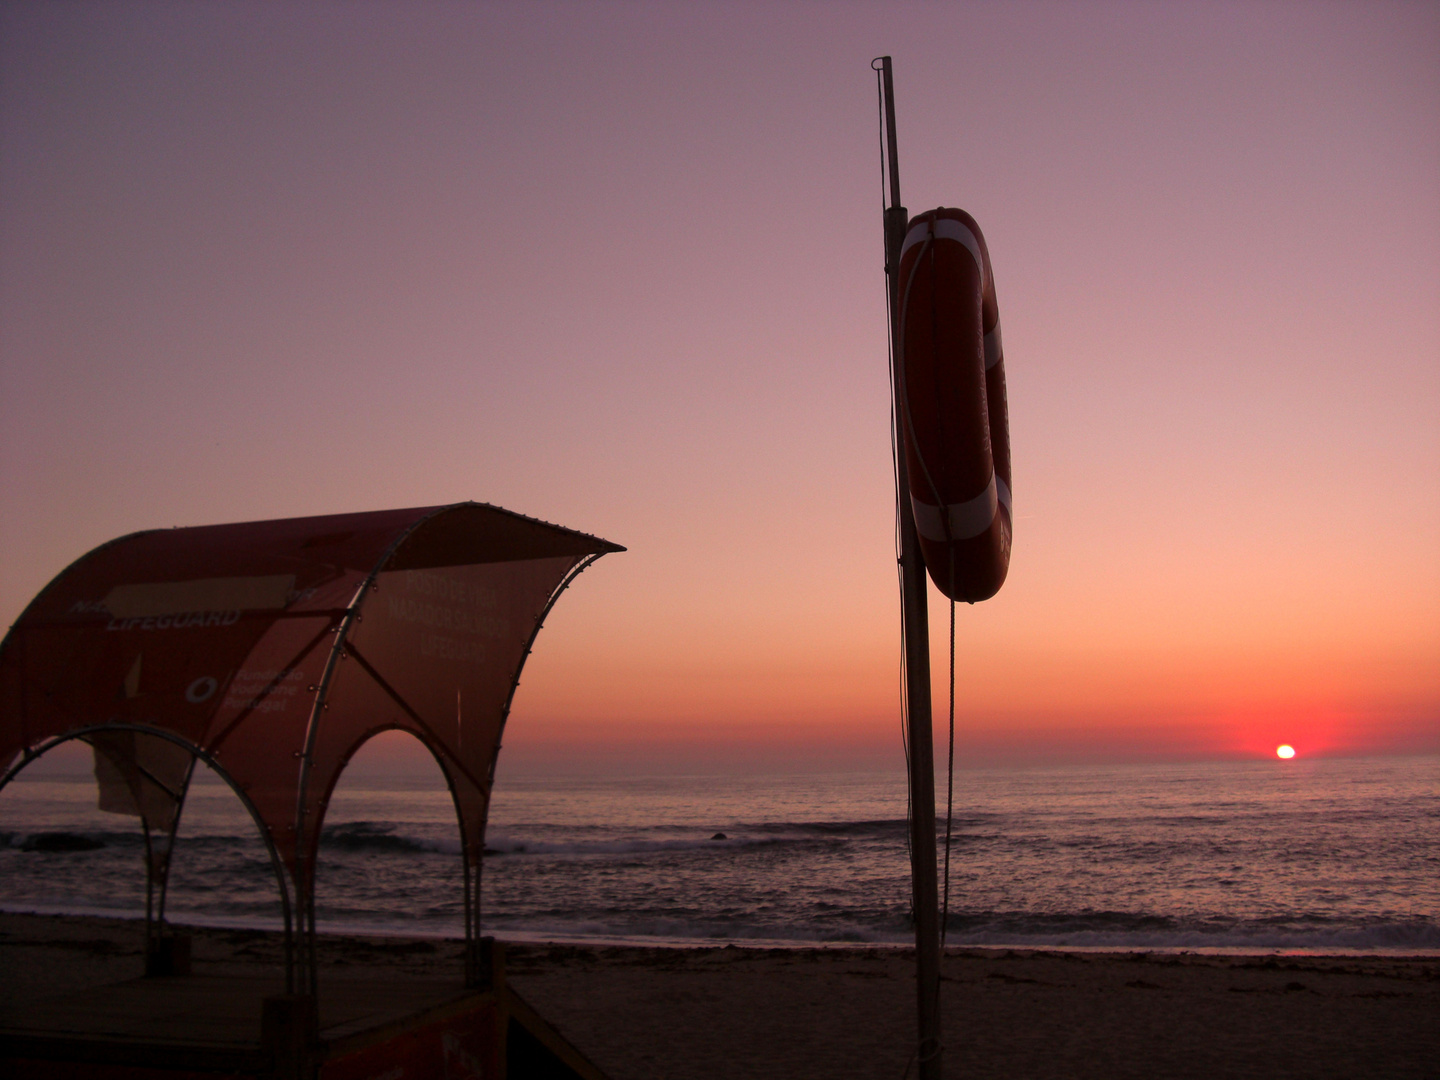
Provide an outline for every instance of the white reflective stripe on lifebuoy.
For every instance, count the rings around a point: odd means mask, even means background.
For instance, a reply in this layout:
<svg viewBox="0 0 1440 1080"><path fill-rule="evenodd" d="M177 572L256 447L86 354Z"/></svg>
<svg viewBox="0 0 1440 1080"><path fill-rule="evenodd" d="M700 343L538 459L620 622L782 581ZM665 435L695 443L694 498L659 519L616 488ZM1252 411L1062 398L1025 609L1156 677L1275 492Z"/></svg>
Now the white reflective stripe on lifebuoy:
<svg viewBox="0 0 1440 1080"><path fill-rule="evenodd" d="M995 327L989 332L984 335L985 368L988 371L998 363L1002 357L1001 324L997 321Z"/></svg>
<svg viewBox="0 0 1440 1080"><path fill-rule="evenodd" d="M978 241L971 230L959 221L951 218L942 218L938 220L918 223L909 231L902 245L900 256L901 262L910 248L922 243L931 235L931 225L934 230L933 236L937 239L948 239L958 241L969 250L982 274L982 280L984 273L984 262Z"/></svg>
<svg viewBox="0 0 1440 1080"><path fill-rule="evenodd" d="M920 501L911 494L912 507L917 530L926 539L939 542L968 539L983 534L995 519L1000 500L997 484L998 477L992 472L990 482L981 494L962 503L950 504L944 507L949 519L949 531L947 535L941 507ZM1009 507L1008 487L1005 493L1007 511Z"/></svg>

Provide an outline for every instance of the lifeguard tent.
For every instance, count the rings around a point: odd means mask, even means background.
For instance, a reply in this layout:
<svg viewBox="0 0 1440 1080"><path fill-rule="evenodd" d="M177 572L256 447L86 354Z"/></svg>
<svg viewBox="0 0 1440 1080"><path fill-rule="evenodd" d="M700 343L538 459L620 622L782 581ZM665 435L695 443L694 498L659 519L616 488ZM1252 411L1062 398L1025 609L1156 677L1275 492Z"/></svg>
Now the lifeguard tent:
<svg viewBox="0 0 1440 1080"><path fill-rule="evenodd" d="M137 815L147 838L147 970L155 975L186 966L164 928L164 900L172 847L195 762L202 761L229 784L252 817L270 852L283 911L286 993L266 1001L267 1069L289 1072L284 1043L326 1076L347 1046L318 1047L314 886L317 848L329 798L346 763L367 739L390 728L410 732L432 752L450 786L459 821L464 870L465 986L498 992L490 954L479 939L480 869L489 799L500 739L526 658L549 610L576 575L618 545L481 503L140 532L103 544L68 567L31 602L0 646L0 789L32 760L61 743L80 739L93 746L101 808ZM470 1061L494 1056L503 1075L504 1048L475 1046ZM12 1058L16 1047L13 1026L5 1041Z"/></svg>

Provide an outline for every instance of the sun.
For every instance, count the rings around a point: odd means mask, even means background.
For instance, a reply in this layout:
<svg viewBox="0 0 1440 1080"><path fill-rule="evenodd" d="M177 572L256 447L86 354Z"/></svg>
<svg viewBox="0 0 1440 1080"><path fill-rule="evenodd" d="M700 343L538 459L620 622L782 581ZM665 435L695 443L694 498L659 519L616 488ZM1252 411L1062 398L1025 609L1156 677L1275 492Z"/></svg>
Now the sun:
<svg viewBox="0 0 1440 1080"><path fill-rule="evenodd" d="M1278 758L1287 760L1295 757L1296 752L1294 748L1287 744L1282 744L1277 747L1275 752Z"/></svg>

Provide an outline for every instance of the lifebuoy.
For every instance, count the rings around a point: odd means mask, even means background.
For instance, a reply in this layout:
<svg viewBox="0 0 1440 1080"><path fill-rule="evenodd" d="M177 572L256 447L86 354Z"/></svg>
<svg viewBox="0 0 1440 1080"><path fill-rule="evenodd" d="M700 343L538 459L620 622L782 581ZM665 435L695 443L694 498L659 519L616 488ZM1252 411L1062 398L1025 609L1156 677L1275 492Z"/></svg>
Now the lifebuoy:
<svg viewBox="0 0 1440 1080"><path fill-rule="evenodd" d="M1006 579L1012 536L1011 469L1003 356L998 309L990 260L982 232L971 216L960 209L940 208L911 218L900 253L897 374L911 502L923 556L933 582L949 598L973 603L994 596Z"/></svg>

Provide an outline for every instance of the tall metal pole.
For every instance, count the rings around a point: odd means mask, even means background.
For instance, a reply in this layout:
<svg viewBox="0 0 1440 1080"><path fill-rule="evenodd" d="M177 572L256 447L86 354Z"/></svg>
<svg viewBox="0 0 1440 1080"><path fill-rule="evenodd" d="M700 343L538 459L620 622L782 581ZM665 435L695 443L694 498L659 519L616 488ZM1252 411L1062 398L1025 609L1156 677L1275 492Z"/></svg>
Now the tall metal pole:
<svg viewBox="0 0 1440 1080"><path fill-rule="evenodd" d="M902 298L899 277L900 252L909 218L900 198L895 113L891 57L881 58L891 205L885 212L886 270L890 297L893 382L895 389L896 472L901 550L902 618L904 633L910 800L910 842L917 967L918 1063L920 1080L940 1080L942 1067L939 1013L939 966L940 956L931 691L926 571L918 540L909 493L898 328Z"/></svg>

